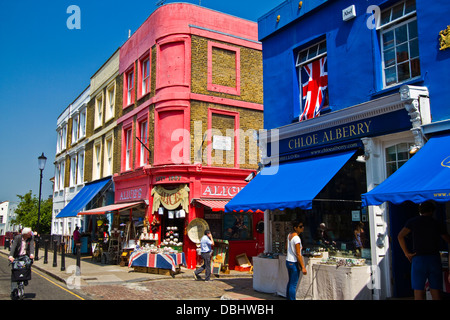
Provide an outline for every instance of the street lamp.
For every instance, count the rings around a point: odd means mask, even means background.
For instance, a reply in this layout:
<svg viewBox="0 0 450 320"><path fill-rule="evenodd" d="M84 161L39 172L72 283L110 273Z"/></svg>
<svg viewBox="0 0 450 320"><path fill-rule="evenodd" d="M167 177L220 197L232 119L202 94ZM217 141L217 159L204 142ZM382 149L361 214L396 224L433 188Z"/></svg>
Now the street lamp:
<svg viewBox="0 0 450 320"><path fill-rule="evenodd" d="M39 190L38 211L38 218L36 232L37 232L37 236L35 248L35 260L39 260L38 254L39 250L39 246L40 222L40 216L41 196L41 191L43 174L43 170L44 170L47 158L43 155L45 154L43 152L42 155L38 157L38 165L40 172L40 183Z"/></svg>

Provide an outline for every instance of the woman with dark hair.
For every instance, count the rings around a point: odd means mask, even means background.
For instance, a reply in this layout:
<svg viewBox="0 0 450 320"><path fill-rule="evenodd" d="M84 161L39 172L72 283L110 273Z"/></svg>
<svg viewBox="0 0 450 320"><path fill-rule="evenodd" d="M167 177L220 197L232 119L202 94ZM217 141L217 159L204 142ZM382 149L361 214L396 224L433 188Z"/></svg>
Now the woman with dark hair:
<svg viewBox="0 0 450 320"><path fill-rule="evenodd" d="M287 286L286 293L286 298L289 300L296 300L296 290L300 275L300 268L305 276L307 272L303 258L301 254L302 245L301 244L301 240L299 236L304 230L304 226L303 222L299 221L295 221L293 224L293 232L289 233L287 240L287 250L286 265L288 273L289 279Z"/></svg>

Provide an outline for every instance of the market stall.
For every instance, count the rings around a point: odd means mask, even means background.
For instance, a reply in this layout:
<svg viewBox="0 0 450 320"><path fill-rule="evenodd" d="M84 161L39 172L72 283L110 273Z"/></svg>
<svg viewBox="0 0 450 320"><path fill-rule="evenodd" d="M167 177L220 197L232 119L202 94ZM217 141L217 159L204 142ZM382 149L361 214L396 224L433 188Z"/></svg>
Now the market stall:
<svg viewBox="0 0 450 320"><path fill-rule="evenodd" d="M186 260L183 252L174 252L173 249L166 248L162 249L155 246L148 248L139 248L131 253L129 261L128 268L133 267L135 271L162 274L168 274L173 275L180 272L180 266L186 266Z"/></svg>
<svg viewBox="0 0 450 320"><path fill-rule="evenodd" d="M297 288L296 299L301 300L371 300L371 295L370 284L371 279L370 266L365 265L363 259L350 259L329 257L327 251L317 255L305 256L304 260L307 271L306 275L300 274L299 282ZM280 296L286 297L286 288L288 281L288 275L286 265L286 255L262 255L258 257L253 257L254 270L253 281L253 286L254 290L267 293L275 293Z"/></svg>
<svg viewBox="0 0 450 320"><path fill-rule="evenodd" d="M90 250L93 259L106 264L119 264L123 266L127 265L130 251L131 253L139 243L139 238L144 229L148 229L149 225L146 215L146 206L143 201L134 202L119 204L114 204L80 212L77 214L88 216L91 236Z"/></svg>

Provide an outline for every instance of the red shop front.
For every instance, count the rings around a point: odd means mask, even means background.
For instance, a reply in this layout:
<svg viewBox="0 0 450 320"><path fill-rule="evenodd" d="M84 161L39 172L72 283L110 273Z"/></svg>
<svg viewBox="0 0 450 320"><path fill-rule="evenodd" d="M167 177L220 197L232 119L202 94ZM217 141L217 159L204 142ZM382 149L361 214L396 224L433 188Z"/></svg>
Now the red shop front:
<svg viewBox="0 0 450 320"><path fill-rule="evenodd" d="M187 233L188 223L197 218L205 219L215 239L227 240L229 244L228 259L229 269L235 269L235 256L244 253L250 258L264 251L264 236L262 232L263 212L246 212L224 213L224 205L246 185L245 178L253 171L244 169L203 167L199 165L171 165L173 166L155 167L148 166L130 173L124 173L114 176L115 188L115 203L119 203L143 200L147 203L147 218L153 229L149 230L152 239L157 239L156 244L161 245L172 246L184 252L188 268L196 268L197 260L197 244L190 240Z"/></svg>

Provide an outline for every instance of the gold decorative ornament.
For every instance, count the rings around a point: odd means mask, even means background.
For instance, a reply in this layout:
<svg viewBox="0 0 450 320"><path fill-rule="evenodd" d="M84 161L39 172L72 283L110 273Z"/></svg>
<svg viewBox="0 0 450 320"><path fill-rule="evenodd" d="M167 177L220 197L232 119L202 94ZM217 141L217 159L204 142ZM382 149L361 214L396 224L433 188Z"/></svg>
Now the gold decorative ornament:
<svg viewBox="0 0 450 320"><path fill-rule="evenodd" d="M301 0L298 5L298 9L301 9L302 8L302 4L303 4Z"/></svg>
<svg viewBox="0 0 450 320"><path fill-rule="evenodd" d="M444 50L450 48L450 25L448 25L447 28L439 32L439 38L440 46L440 50Z"/></svg>
<svg viewBox="0 0 450 320"><path fill-rule="evenodd" d="M277 24L280 20L281 16L279 14L276 19Z"/></svg>

